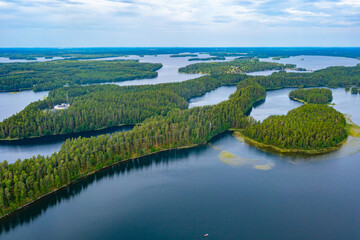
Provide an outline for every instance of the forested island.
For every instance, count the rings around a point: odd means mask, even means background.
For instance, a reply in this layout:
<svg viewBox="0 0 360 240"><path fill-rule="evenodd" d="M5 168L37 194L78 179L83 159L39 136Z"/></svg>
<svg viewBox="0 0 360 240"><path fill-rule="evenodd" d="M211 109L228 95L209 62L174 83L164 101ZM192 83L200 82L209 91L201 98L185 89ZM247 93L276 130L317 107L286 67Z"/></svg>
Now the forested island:
<svg viewBox="0 0 360 240"><path fill-rule="evenodd" d="M162 66L162 64L148 63L141 63L135 60L94 61L56 60L58 61L22 63L6 63L0 64L0 91L13 91L31 89L34 91L50 90L62 87L65 85L102 83L109 82L118 82L128 80L149 78L153 78L157 77L157 72Z"/></svg>
<svg viewBox="0 0 360 240"><path fill-rule="evenodd" d="M306 104L290 111L287 115L271 116L264 120L262 123L258 122L252 126L246 127L242 133L246 139L260 147L269 147L279 152L302 152L312 154L316 154L336 150L344 141L348 135L345 118L343 114L326 105L318 104Z"/></svg>
<svg viewBox="0 0 360 240"><path fill-rule="evenodd" d="M227 58L223 57L210 57L206 58L189 58L188 61L209 61L220 60L224 60Z"/></svg>
<svg viewBox="0 0 360 240"><path fill-rule="evenodd" d="M332 92L330 89L320 88L312 88L310 89L302 89L294 90L289 93L289 97L294 100L306 103L322 104L326 104L331 103L332 99L333 99Z"/></svg>
<svg viewBox="0 0 360 240"><path fill-rule="evenodd" d="M198 57L198 55L196 54L174 54L172 55L169 56L175 58L178 57Z"/></svg>
<svg viewBox="0 0 360 240"><path fill-rule="evenodd" d="M205 74L228 73L243 73L259 71L270 70L277 70L294 69L298 70L295 65L289 64L281 64L269 62L263 62L256 58L238 58L234 60L227 62L198 63L194 64L181 68L179 68L179 72L184 73L200 73Z"/></svg>

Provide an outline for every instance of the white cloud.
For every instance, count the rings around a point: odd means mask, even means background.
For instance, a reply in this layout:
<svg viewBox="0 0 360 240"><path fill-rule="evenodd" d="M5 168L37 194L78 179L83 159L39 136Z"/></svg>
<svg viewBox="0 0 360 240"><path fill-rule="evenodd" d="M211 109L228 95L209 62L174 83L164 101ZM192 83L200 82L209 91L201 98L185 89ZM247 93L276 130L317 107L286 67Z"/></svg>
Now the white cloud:
<svg viewBox="0 0 360 240"><path fill-rule="evenodd" d="M300 0L283 1L257 0L137 0L18 0L10 1L0 0L0 36L4 29L18 31L26 29L33 29L50 30L59 29L63 32L82 31L88 30L101 32L118 33L122 36L138 36L142 33L146 39L158 35L159 39L167 34L196 34L209 34L220 37L224 34L242 33L260 31L270 31L276 27L291 28L334 27L359 27L359 14L360 0L344 0L336 2L321 1L317 2L304 2Z"/></svg>

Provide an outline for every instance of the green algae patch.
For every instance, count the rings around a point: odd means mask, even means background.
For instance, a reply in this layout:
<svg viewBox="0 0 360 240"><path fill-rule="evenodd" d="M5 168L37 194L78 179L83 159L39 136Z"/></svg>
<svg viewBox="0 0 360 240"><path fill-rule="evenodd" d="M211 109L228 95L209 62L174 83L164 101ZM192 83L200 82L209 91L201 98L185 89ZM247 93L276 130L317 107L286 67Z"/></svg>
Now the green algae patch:
<svg viewBox="0 0 360 240"><path fill-rule="evenodd" d="M266 160L267 161L264 161L256 159L251 159L238 156L233 154L233 153L226 151L221 151L220 155L219 156L220 161L221 161L226 164L233 167L238 167L247 166L253 168L257 170L268 170L272 169L275 165L271 162Z"/></svg>
<svg viewBox="0 0 360 240"><path fill-rule="evenodd" d="M262 170L265 171L270 170L275 166L274 163L270 162L269 163L260 165L257 165L253 166L254 168L258 170Z"/></svg>

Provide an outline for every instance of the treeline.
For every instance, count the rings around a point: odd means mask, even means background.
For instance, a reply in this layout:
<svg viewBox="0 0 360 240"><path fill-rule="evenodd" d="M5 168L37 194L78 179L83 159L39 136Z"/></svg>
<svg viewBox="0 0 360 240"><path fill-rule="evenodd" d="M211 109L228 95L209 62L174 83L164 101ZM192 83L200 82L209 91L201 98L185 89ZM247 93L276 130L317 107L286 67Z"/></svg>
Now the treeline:
<svg viewBox="0 0 360 240"><path fill-rule="evenodd" d="M296 69L296 65L288 64L284 65L284 64L275 63L271 62L263 62L256 58L238 58L234 60L226 62L220 62L200 63L192 64L185 67L179 68L179 72L186 73L200 73L207 74L230 73L243 73L259 71L268 70L279 70L292 69Z"/></svg>
<svg viewBox="0 0 360 240"><path fill-rule="evenodd" d="M242 128L254 123L252 119L243 115L255 101L265 98L265 90L253 80L245 80L239 83L237 92L229 100L213 106L199 107L183 110L176 108L171 111L165 116L155 116L147 119L142 124L127 132L119 132L111 135L102 135L97 137L87 138L68 139L61 147L58 153L54 153L49 157L39 156L9 164L6 161L0 164L0 214L3 215L16 209L89 173L118 162L167 149L196 145L208 141L218 134L232 127Z"/></svg>
<svg viewBox="0 0 360 240"><path fill-rule="evenodd" d="M114 85L99 85L67 87L51 91L46 99L29 104L25 109L0 123L0 139L10 140L61 134L66 134L99 129L128 124L133 124L140 123L151 116L160 115L166 115L171 109L175 108L184 109L188 107L187 99L202 95L221 86L228 85L234 85L247 77L246 75L233 74L223 75L206 76L184 82L153 85L121 87ZM70 107L65 110L53 110L54 105L67 101L67 97L69 101Z"/></svg>
<svg viewBox="0 0 360 240"><path fill-rule="evenodd" d="M210 57L206 58L189 58L188 61L209 61L220 60L224 60L227 58L223 57Z"/></svg>
<svg viewBox="0 0 360 240"><path fill-rule="evenodd" d="M352 87L351 92L353 94L358 94L360 92L360 88L354 87Z"/></svg>
<svg viewBox="0 0 360 240"><path fill-rule="evenodd" d="M143 63L133 60L99 61L87 61L60 60L56 61L23 63L8 63L0 64L0 91L10 91L28 89L35 91L50 90L62 87L65 85L101 83L110 82L118 82L128 80L149 78L153 78L157 77L157 70L161 68L163 64L147 63Z"/></svg>
<svg viewBox="0 0 360 240"><path fill-rule="evenodd" d="M329 67L325 69L315 71L312 73L297 73L289 72L289 73L282 71L273 73L269 76L253 76L261 85L267 89L276 89L286 87L316 87L320 86L335 87L358 86L360 86L360 63L356 66L352 67Z"/></svg>
<svg viewBox="0 0 360 240"><path fill-rule="evenodd" d="M324 104L330 103L333 99L332 92L330 89L320 88L314 88L310 89L302 89L294 90L289 93L289 96L291 99L304 101L305 103Z"/></svg>
<svg viewBox="0 0 360 240"><path fill-rule="evenodd" d="M178 57L198 57L198 55L196 54L174 54L172 55L169 56L175 58Z"/></svg>
<svg viewBox="0 0 360 240"><path fill-rule="evenodd" d="M262 122L246 128L244 132L244 135L254 140L268 145L272 145L284 149L317 150L336 146L338 144L344 140L348 135L345 129L346 123L344 115L332 108L326 105L306 104L298 108L289 111L287 115L275 116L274 115L269 117Z"/></svg>

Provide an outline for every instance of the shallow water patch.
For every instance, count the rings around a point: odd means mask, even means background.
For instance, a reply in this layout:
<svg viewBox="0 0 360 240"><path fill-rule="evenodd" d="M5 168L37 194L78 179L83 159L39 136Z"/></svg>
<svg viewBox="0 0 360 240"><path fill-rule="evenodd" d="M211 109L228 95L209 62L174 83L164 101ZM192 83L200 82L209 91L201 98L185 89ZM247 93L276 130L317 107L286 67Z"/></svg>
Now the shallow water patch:
<svg viewBox="0 0 360 240"><path fill-rule="evenodd" d="M220 161L230 166L235 167L249 166L250 167L259 170L269 170L273 168L275 166L273 162L267 160L251 159L235 155L233 153L226 151L222 150L219 156Z"/></svg>

